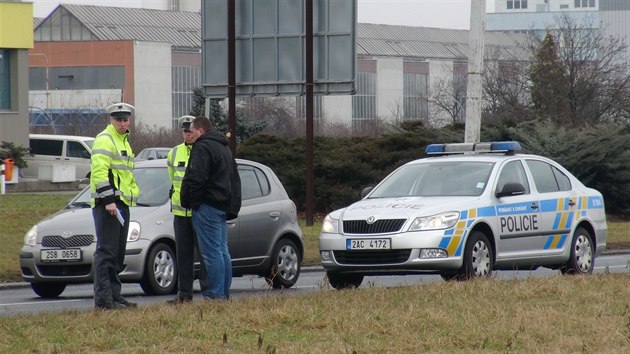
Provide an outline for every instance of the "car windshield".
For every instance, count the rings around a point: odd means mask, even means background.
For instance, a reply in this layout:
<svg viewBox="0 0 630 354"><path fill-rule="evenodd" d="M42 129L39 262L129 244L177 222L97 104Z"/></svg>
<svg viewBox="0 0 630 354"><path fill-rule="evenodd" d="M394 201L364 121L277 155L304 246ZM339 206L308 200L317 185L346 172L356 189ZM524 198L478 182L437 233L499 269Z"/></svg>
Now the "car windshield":
<svg viewBox="0 0 630 354"><path fill-rule="evenodd" d="M488 183L489 176L494 164L490 162L460 162L450 161L448 162L436 162L406 165L401 168L391 175L372 191L368 198L383 198L417 196L429 197L438 196L480 196Z"/></svg>
<svg viewBox="0 0 630 354"><path fill-rule="evenodd" d="M84 142L91 150L93 145L94 140L95 139L86 139L88 140L84 140Z"/></svg>
<svg viewBox="0 0 630 354"><path fill-rule="evenodd" d="M171 184L168 174L167 168L163 167L156 167L152 168L136 168L133 172L140 190L140 194L137 205L142 206L156 206L161 205L167 202L169 198L169 191ZM91 191L89 187L84 190L70 203L68 207L89 207Z"/></svg>

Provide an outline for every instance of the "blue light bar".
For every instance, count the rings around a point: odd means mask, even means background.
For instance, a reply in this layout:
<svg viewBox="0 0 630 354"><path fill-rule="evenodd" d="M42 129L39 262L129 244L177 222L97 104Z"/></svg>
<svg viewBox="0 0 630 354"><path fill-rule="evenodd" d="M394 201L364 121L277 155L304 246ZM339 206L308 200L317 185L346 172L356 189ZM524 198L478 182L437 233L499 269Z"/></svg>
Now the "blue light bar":
<svg viewBox="0 0 630 354"><path fill-rule="evenodd" d="M454 154L477 153L499 153L512 154L522 149L519 143L515 141L501 141L499 142L462 143L440 144L432 144L428 145L425 151L427 155L441 155Z"/></svg>

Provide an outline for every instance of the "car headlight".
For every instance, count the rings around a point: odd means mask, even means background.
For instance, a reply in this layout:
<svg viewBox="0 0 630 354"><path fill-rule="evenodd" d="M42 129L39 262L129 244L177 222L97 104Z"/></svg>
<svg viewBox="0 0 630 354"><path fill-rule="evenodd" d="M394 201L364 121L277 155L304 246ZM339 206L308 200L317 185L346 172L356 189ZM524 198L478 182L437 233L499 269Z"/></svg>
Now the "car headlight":
<svg viewBox="0 0 630 354"><path fill-rule="evenodd" d="M419 217L414 220L409 229L409 231L421 231L432 230L447 229L453 227L457 222L459 218L459 212L447 212L439 214L425 217Z"/></svg>
<svg viewBox="0 0 630 354"><path fill-rule="evenodd" d="M36 245L37 235L37 225L34 225L25 235L24 239L24 243L25 245L34 246Z"/></svg>
<svg viewBox="0 0 630 354"><path fill-rule="evenodd" d="M322 226L322 232L329 233L338 233L338 225L339 221L338 219L334 219L329 215L327 215L324 220Z"/></svg>
<svg viewBox="0 0 630 354"><path fill-rule="evenodd" d="M127 238L127 242L132 242L137 241L140 237L141 232L141 228L139 223L135 221L131 221L129 224L129 228Z"/></svg>

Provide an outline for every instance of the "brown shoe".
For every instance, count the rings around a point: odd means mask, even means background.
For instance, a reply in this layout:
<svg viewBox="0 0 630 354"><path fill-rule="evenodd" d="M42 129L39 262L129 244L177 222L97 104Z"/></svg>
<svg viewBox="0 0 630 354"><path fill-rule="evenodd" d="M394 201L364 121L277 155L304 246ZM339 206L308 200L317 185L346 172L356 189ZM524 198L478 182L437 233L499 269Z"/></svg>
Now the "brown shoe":
<svg viewBox="0 0 630 354"><path fill-rule="evenodd" d="M186 297L182 297L178 296L173 299L169 300L166 301L167 304L171 305L175 305L192 302L192 298Z"/></svg>

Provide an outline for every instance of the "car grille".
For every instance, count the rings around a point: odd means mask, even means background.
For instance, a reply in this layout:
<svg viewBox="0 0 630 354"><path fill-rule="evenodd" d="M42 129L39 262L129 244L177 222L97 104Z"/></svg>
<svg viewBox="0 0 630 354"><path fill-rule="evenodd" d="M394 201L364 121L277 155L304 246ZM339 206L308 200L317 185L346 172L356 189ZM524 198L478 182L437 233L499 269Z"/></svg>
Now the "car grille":
<svg viewBox="0 0 630 354"><path fill-rule="evenodd" d="M381 219L383 220L378 220L371 224L368 224L366 220L351 220L343 221L343 229L344 233L349 234L377 234L398 232L401 228L406 220L407 219Z"/></svg>
<svg viewBox="0 0 630 354"><path fill-rule="evenodd" d="M67 238L61 236L55 235L53 236L44 236L42 239L42 247L51 247L66 248L77 247L88 246L92 243L94 238L93 235L75 235L71 237Z"/></svg>
<svg viewBox="0 0 630 354"><path fill-rule="evenodd" d="M411 253L411 249L398 249L400 250L377 251L333 251L335 259L341 264L362 265L391 264L397 264L406 262L409 258Z"/></svg>
<svg viewBox="0 0 630 354"><path fill-rule="evenodd" d="M86 276L90 274L91 268L91 264L87 264L77 265L68 264L66 265L38 265L37 268L39 273L44 276Z"/></svg>

